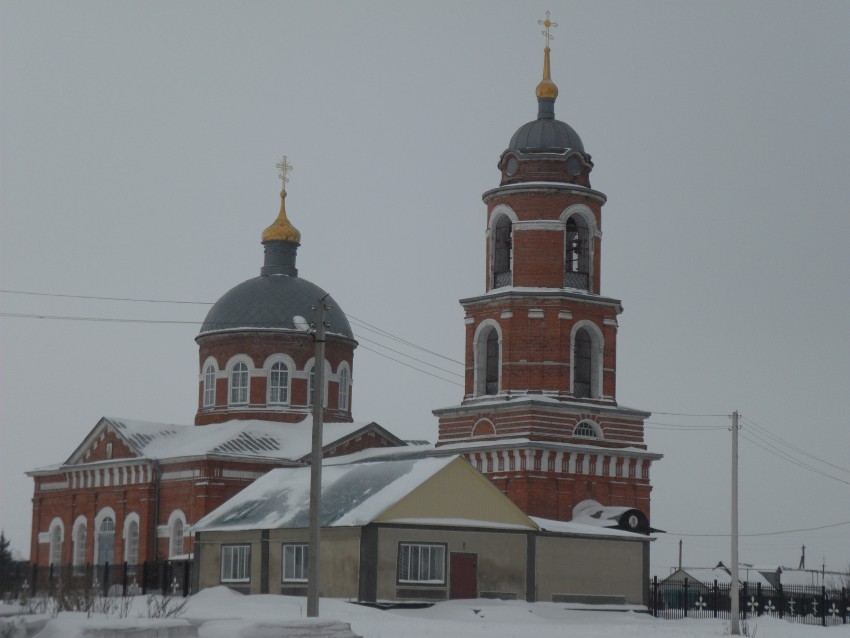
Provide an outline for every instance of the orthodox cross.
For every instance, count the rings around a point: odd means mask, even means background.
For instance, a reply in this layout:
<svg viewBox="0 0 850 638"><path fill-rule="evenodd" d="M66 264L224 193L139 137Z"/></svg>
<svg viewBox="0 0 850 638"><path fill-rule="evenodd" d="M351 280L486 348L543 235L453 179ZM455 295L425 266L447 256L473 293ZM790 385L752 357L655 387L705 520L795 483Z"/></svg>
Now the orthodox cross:
<svg viewBox="0 0 850 638"><path fill-rule="evenodd" d="M555 37L550 34L550 27L559 27L558 23L550 21L550 13L547 9L546 14L546 20L538 20L538 25L545 26L545 30L540 32L545 36L547 49L550 40L551 40Z"/></svg>
<svg viewBox="0 0 850 638"><path fill-rule="evenodd" d="M287 156L283 156L281 160L275 165L279 170L279 177L282 181L283 189L285 190L286 183L289 181L288 174L290 172L294 169L293 165L288 162Z"/></svg>

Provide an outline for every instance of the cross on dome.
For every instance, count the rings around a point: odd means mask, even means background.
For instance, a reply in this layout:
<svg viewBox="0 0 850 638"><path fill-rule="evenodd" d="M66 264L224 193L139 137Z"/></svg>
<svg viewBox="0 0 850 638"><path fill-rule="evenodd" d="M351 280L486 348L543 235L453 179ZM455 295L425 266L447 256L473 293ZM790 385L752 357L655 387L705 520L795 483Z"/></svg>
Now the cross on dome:
<svg viewBox="0 0 850 638"><path fill-rule="evenodd" d="M546 20L538 20L538 24L545 27L545 31L541 31L541 34L543 34L546 40L546 47L548 50L548 42L554 38L554 36L550 34L550 27L559 27L558 23L550 21L550 13L547 9L546 14Z"/></svg>

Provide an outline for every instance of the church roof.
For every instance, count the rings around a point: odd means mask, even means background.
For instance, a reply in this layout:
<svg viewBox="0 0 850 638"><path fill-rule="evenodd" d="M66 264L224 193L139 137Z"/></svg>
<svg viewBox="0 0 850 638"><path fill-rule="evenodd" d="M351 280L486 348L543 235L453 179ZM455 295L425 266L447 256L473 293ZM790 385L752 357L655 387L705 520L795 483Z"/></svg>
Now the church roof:
<svg viewBox="0 0 850 638"><path fill-rule="evenodd" d="M301 332L314 320L316 313L313 309L319 299L328 295L320 287L300 277L285 275L262 275L248 280L236 286L222 296L210 309L201 328L200 336L215 332L251 330L285 330ZM353 333L345 314L330 296L325 300L331 309L326 311L327 333L353 339Z"/></svg>
<svg viewBox="0 0 850 638"><path fill-rule="evenodd" d="M311 454L312 416L307 416L301 423L284 423L256 420L236 420L203 426L157 423L110 417L103 417L68 459L62 464L37 469L33 472L55 471L64 467L86 463L87 454L97 443L105 430L112 430L139 458L162 461L189 457L222 456L231 458L303 462ZM351 423L325 423L323 430L323 447L329 448L371 431L375 432L396 446L407 445L375 422L355 422Z"/></svg>

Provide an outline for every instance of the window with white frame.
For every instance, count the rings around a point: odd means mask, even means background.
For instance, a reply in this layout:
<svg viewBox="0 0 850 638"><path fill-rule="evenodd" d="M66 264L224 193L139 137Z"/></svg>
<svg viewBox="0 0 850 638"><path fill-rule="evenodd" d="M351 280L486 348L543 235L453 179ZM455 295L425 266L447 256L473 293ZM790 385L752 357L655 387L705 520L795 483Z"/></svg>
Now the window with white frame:
<svg viewBox="0 0 850 638"><path fill-rule="evenodd" d="M127 524L126 531L125 546L124 561L129 565L135 565L138 563L139 553L139 525L136 520L132 520Z"/></svg>
<svg viewBox="0 0 850 638"><path fill-rule="evenodd" d="M476 332L474 344L475 384L475 396L496 395L500 392L501 343L501 334L497 323L490 319L480 325Z"/></svg>
<svg viewBox="0 0 850 638"><path fill-rule="evenodd" d="M306 582L308 575L308 544L284 544L282 547L282 582Z"/></svg>
<svg viewBox="0 0 850 638"><path fill-rule="evenodd" d="M343 411L348 409L349 374L347 368L343 367L339 373L338 409Z"/></svg>
<svg viewBox="0 0 850 638"><path fill-rule="evenodd" d="M493 271L492 288L495 288L512 285L512 220L506 215L501 215L497 221L493 230L492 257Z"/></svg>
<svg viewBox="0 0 850 638"><path fill-rule="evenodd" d="M286 363L279 361L273 364L269 372L268 381L268 405L286 405L289 401L289 370Z"/></svg>
<svg viewBox="0 0 850 638"><path fill-rule="evenodd" d="M250 582L250 562L251 558L250 545L223 545L221 548L221 582Z"/></svg>
<svg viewBox="0 0 850 638"><path fill-rule="evenodd" d="M575 288L583 290L590 290L590 230L584 218L579 214L574 214L567 220L565 230L565 261L564 286L568 288Z"/></svg>
<svg viewBox="0 0 850 638"><path fill-rule="evenodd" d="M73 540L73 564L75 568L75 572L79 572L85 565L86 559L86 544L87 534L85 520L77 524L74 529Z"/></svg>
<svg viewBox="0 0 850 638"><path fill-rule="evenodd" d="M100 522L97 531L97 545L96 564L101 565L109 563L113 563L115 538L115 520L110 516L105 516Z"/></svg>
<svg viewBox="0 0 850 638"><path fill-rule="evenodd" d="M592 423L587 421L583 421L576 425L574 429L573 435L577 437L590 438L597 438L597 432Z"/></svg>
<svg viewBox="0 0 850 638"><path fill-rule="evenodd" d="M175 517L171 524L169 550L169 556L174 557L183 555L184 551L184 522L179 518Z"/></svg>
<svg viewBox="0 0 850 638"><path fill-rule="evenodd" d="M578 398L588 398L592 396L592 340L590 334L586 328L580 328L576 333L573 354L573 395Z"/></svg>
<svg viewBox="0 0 850 638"><path fill-rule="evenodd" d="M248 403L248 369L246 364L240 361L233 366L230 373L230 399L229 403L232 405L244 405Z"/></svg>
<svg viewBox="0 0 850 638"><path fill-rule="evenodd" d="M399 543L398 570L398 582L432 584L445 584L445 573L446 545L438 544Z"/></svg>
<svg viewBox="0 0 850 638"><path fill-rule="evenodd" d="M62 546L62 528L61 523L52 525L50 532L50 545L49 564L59 566L61 565Z"/></svg>
<svg viewBox="0 0 850 638"><path fill-rule="evenodd" d="M215 368L212 364L208 364L204 372L204 382L203 405L205 407L213 407L215 404L215 396L216 372Z"/></svg>

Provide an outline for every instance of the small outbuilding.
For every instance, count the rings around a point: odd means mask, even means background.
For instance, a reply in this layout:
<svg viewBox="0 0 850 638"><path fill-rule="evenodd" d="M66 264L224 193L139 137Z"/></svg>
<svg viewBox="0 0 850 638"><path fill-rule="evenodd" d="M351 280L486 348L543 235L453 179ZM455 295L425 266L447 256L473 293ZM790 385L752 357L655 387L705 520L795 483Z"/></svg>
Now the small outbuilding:
<svg viewBox="0 0 850 638"><path fill-rule="evenodd" d="M564 602L647 604L650 537L632 532L529 517L460 456L353 462L326 460L322 479L320 595L367 602L420 601L483 597ZM195 524L195 590L223 584L241 592L306 595L307 583L310 468L300 467L274 469Z"/></svg>

